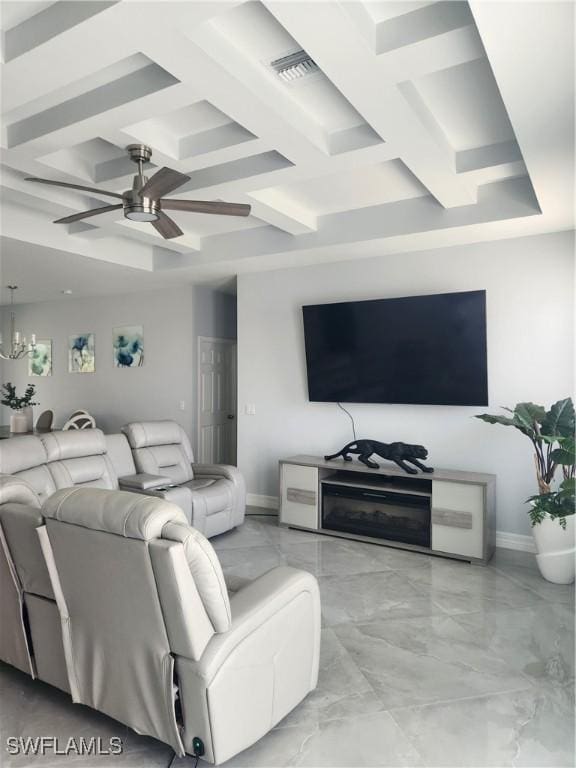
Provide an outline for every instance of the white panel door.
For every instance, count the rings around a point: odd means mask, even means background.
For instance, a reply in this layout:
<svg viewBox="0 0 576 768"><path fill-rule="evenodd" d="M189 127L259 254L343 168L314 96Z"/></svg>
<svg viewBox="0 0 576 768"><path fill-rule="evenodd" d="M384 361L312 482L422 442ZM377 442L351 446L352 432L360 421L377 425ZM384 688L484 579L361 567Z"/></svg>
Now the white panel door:
<svg viewBox="0 0 576 768"><path fill-rule="evenodd" d="M201 463L236 464L236 344L227 340L209 339L200 337L198 369L199 379L198 404L198 459Z"/></svg>

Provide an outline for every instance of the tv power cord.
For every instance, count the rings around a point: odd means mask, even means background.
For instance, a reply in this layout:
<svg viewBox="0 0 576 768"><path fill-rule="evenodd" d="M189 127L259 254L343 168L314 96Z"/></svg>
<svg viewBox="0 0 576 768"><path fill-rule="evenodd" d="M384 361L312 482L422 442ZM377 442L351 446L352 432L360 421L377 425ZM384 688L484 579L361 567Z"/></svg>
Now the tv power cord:
<svg viewBox="0 0 576 768"><path fill-rule="evenodd" d="M353 435L353 439L356 440L356 435L355 422L353 417L351 413L339 402L337 402L337 406L343 411L347 414L350 419L352 426Z"/></svg>

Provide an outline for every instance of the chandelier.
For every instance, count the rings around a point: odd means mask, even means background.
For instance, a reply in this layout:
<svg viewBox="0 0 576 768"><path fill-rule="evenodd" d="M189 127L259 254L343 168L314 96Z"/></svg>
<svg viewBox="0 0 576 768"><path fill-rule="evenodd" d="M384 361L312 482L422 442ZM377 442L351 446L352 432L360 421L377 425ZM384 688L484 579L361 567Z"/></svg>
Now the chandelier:
<svg viewBox="0 0 576 768"><path fill-rule="evenodd" d="M18 360L34 352L36 345L36 334L31 334L31 342L28 343L26 337L21 335L20 331L15 330L15 315L13 307L14 297L14 292L19 287L15 285L8 285L11 295L10 305L11 309L10 320L10 338L9 345L4 346L2 336L0 333L0 358L6 360Z"/></svg>

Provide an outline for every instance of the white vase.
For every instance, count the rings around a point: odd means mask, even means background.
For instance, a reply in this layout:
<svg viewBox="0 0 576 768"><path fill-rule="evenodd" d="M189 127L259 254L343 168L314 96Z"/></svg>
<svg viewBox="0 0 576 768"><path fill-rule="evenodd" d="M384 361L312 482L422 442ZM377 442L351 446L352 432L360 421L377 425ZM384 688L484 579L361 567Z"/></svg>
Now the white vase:
<svg viewBox="0 0 576 768"><path fill-rule="evenodd" d="M533 527L532 531L537 551L536 559L542 576L548 581L558 584L569 584L575 581L575 559L576 555L575 532L575 515L571 515L566 518L566 529L562 528L558 520L547 517L540 523Z"/></svg>
<svg viewBox="0 0 576 768"><path fill-rule="evenodd" d="M27 422L27 431L32 432L34 428L33 406L27 406L22 409L23 414L26 416Z"/></svg>
<svg viewBox="0 0 576 768"><path fill-rule="evenodd" d="M26 433L28 430L28 421L26 416L22 410L14 410L10 418L10 429L11 433Z"/></svg>

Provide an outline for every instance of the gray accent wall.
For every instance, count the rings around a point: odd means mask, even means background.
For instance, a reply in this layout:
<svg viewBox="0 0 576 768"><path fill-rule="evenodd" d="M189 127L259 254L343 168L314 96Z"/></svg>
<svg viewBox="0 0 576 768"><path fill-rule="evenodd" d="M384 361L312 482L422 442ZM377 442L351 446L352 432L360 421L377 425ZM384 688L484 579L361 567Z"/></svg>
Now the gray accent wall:
<svg viewBox="0 0 576 768"><path fill-rule="evenodd" d="M497 530L519 534L530 533L524 500L537 491L530 442L514 430L485 424L473 418L474 414L527 400L548 404L574 393L574 232L566 232L411 253L402 253L355 261L352 247L346 261L277 271L243 274L238 277L238 464L245 476L252 503L273 503L278 494L278 459L301 453L320 455L335 452L353 438L348 417L333 404L308 402L301 306L307 304L483 289L487 290L489 408L394 405L350 405L356 420L358 437L423 444L429 449L431 466L497 474ZM246 404L254 404L256 415L246 415Z"/></svg>
<svg viewBox="0 0 576 768"><path fill-rule="evenodd" d="M39 338L51 338L53 342L53 375L49 377L28 377L28 361L4 362L1 369L2 381L10 380L22 389L29 381L36 385L39 405L35 410L35 416L48 407L53 409L58 427L75 409L85 408L95 416L99 427L108 432L118 430L126 421L148 419L173 419L179 422L195 442L196 398L196 362L197 336L236 337L235 297L208 287L188 285L177 289L89 298L64 297L58 301L16 306L17 327L25 333L35 332ZM142 368L118 369L113 364L112 329L122 325L142 325L144 329L145 360ZM67 341L70 334L94 331L96 338L96 371L92 374L68 374ZM7 338L8 311L5 307L2 313L4 333ZM3 407L2 422L8 424L10 411ZM180 410L180 402L184 401L184 410Z"/></svg>

